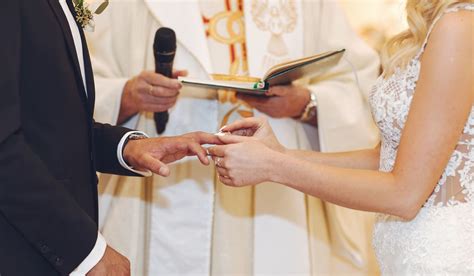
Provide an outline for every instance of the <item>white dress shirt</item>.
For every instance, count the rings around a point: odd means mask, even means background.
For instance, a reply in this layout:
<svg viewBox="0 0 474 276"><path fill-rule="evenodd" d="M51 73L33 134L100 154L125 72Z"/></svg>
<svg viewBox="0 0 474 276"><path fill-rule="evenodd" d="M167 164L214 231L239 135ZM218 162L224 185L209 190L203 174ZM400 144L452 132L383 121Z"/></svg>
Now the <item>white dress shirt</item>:
<svg viewBox="0 0 474 276"><path fill-rule="evenodd" d="M86 94L87 96L87 91L84 60L82 42L78 26L65 0L59 0L59 2L67 19L72 34L79 63L82 78ZM99 232L95 246L89 254L83 261L70 275L73 276L81 276L87 274L102 258L105 252L107 245L104 237ZM120 164L125 168L133 172L146 176L151 175L151 172L142 172L135 170L128 165L123 158L122 154L123 150L123 147L128 136L137 133L147 136L144 132L132 131L124 135L118 145L117 150L117 157Z"/></svg>

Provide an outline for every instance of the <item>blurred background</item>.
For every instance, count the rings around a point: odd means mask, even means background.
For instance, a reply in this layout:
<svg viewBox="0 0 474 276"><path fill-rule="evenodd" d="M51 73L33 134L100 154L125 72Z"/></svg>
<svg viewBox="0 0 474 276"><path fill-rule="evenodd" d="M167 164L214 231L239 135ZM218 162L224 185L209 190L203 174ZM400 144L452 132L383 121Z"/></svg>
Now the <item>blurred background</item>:
<svg viewBox="0 0 474 276"><path fill-rule="evenodd" d="M380 50L387 39L403 30L407 28L405 17L406 17L405 10L404 12L406 0L339 0L345 10L348 18L354 28L364 39L368 44L378 51Z"/></svg>

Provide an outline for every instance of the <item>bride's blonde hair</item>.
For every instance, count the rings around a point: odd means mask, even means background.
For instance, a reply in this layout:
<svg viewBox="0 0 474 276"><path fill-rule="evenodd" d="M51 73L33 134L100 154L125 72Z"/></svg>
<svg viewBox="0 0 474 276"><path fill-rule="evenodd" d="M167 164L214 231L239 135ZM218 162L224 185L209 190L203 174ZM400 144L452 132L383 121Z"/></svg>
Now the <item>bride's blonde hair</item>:
<svg viewBox="0 0 474 276"><path fill-rule="evenodd" d="M408 24L409 28L388 41L381 53L382 64L385 77L392 75L397 67L403 68L406 67L410 60L416 55L423 43L430 27L434 20L448 8L449 6L460 3L474 3L474 0L407 0L406 8Z"/></svg>

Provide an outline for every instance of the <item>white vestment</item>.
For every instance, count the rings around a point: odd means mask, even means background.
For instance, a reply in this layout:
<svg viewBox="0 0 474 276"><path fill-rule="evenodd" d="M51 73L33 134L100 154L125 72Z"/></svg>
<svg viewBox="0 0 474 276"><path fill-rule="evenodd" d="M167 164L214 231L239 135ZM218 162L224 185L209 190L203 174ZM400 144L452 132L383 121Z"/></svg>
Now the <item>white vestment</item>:
<svg viewBox="0 0 474 276"><path fill-rule="evenodd" d="M203 166L192 157L171 165L172 175L166 179L156 176L148 179L100 175L100 217L101 229L109 244L128 256L132 263L134 275L195 275L252 274L285 275L367 271L372 264L370 245L372 215L327 204L281 185L266 183L253 188L237 189L227 187L215 182L215 168ZM360 90L349 64L343 61L335 68L323 76L302 82L318 97L318 129L304 125L292 119L270 119L279 140L288 147L304 149L319 148L323 151L343 151L374 147L378 142L378 134L367 106L366 96L377 75L379 63L377 55L357 37L346 21L340 8L335 1L308 1L302 1L303 38L290 44L302 45L303 55L310 55L333 49L345 48L347 57L356 69ZM174 68L187 69L192 78L208 78L213 69L198 1L154 0L125 0L111 2L106 12L95 18L96 30L88 35L96 80L97 101L95 115L97 121L116 124L124 82L146 69L153 70L154 64L152 49L154 34L159 27L164 26L174 29L177 35L178 47ZM215 92L184 88L177 104L170 112L170 119L164 135L177 135L194 131L216 132L219 128L218 103ZM152 114L142 113L131 119L127 124L151 135L156 135ZM342 256L347 262L347 267L333 267L335 255ZM264 37L246 37L255 45L268 45ZM252 46L248 54L252 57Z"/></svg>

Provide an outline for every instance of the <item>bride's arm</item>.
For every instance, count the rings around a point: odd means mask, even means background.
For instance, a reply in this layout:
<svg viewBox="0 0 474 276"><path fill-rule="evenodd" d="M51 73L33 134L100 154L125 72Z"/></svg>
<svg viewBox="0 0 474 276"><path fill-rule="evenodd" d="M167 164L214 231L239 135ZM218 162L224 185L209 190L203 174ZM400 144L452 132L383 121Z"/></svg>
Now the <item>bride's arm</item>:
<svg viewBox="0 0 474 276"><path fill-rule="evenodd" d="M225 144L241 142L242 136L251 138L243 138L245 140L255 140L264 144L268 147L279 152L304 160L314 163L322 164L345 168L377 170L379 166L380 152L380 144L375 148L348 152L332 153L325 153L303 150L293 150L287 149L280 144L272 130L268 122L265 118L246 118L248 119L239 120L221 129L221 134L228 133L235 134L232 136L220 136Z"/></svg>
<svg viewBox="0 0 474 276"><path fill-rule="evenodd" d="M286 155L290 156L313 163L322 164L336 167L357 169L378 170L379 166L380 154L380 143L376 148L356 151L335 153L324 153L312 151L298 150L286 150Z"/></svg>
<svg viewBox="0 0 474 276"><path fill-rule="evenodd" d="M422 60L422 68L399 148L395 166L392 172L388 173L366 170L349 169L313 163L271 149L254 140L242 143L212 148L212 153L220 159L218 171L222 182L229 185L240 186L255 184L266 181L275 181L330 202L351 208L396 215L408 219L413 218L432 192L444 170L453 151L457 144L474 102L473 59L473 16L471 12L461 12L447 15L439 22L432 35Z"/></svg>

